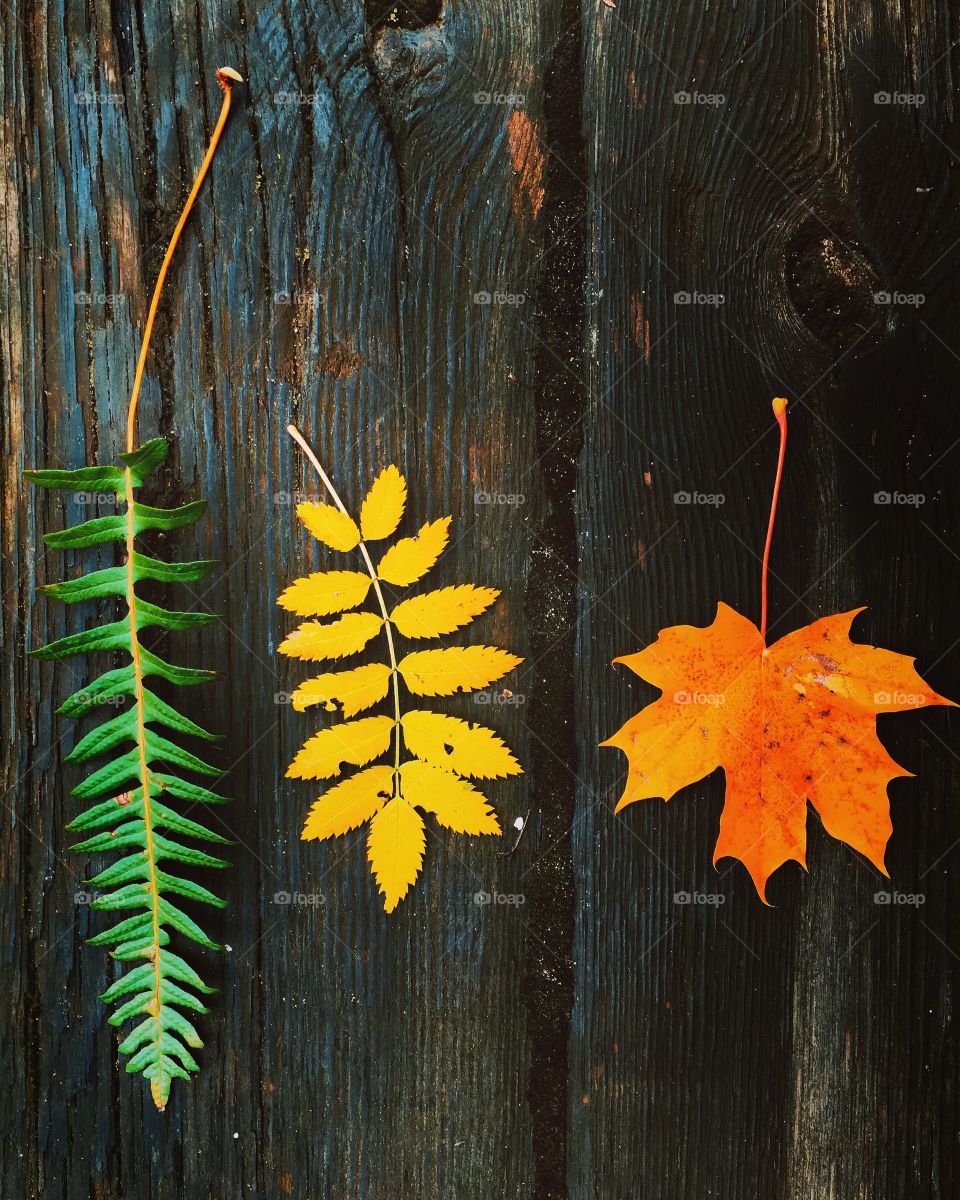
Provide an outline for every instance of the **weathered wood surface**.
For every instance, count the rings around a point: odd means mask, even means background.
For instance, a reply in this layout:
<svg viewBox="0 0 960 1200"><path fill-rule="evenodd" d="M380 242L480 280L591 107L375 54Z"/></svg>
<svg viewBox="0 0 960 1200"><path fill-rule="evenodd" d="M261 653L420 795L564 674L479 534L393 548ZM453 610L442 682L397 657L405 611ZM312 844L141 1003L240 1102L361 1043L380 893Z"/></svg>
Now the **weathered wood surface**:
<svg viewBox="0 0 960 1200"><path fill-rule="evenodd" d="M709 865L721 805L719 780L613 817L623 762L594 746L651 694L607 665L669 623L706 621L719 597L754 615L774 444L768 402L778 392L797 400L774 563L773 631L847 605L869 603L860 635L912 654L939 691L958 696L957 389L952 111L956 60L948 17L930 6L720 6L447 0L438 21L370 24L384 6L349 0L139 6L65 1L5 8L0 22L3 531L2 1064L8 1087L0 1193L51 1200L223 1197L745 1197L951 1197L956 1191L957 781L953 718L939 709L889 722L888 743L920 778L896 785L890 865L898 891L924 893L922 909L874 907L881 881L810 821L810 876L788 867L771 883L772 910L759 907L742 867ZM37 599L34 588L70 566L39 535L83 514L22 487L22 467L110 461L122 447L125 403L152 280L216 111L213 68L228 63L249 79L171 278L145 391L140 430L170 435L175 451L155 496L210 499L210 520L179 544L224 563L199 601L224 617L219 627L176 642L181 660L219 667L227 677L191 705L230 733L222 753L236 868L217 882L230 903L218 930L230 952L203 965L218 986L200 1076L158 1117L138 1081L117 1073L116 1039L96 998L111 978L106 955L83 944L100 919L75 900L94 864L65 854L76 769L61 762L80 732L53 712L89 668L37 665L23 652L94 617ZM315 552L295 528L289 495L313 487L282 428L296 419L352 504L377 465L397 460L408 474L417 520L453 512L455 534L438 579L488 581L504 595L482 629L528 658L510 687L523 702L488 713L530 768L494 791L504 825L531 814L518 846L431 838L424 879L390 919L375 904L360 835L326 849L297 840L310 789L283 780L283 767L315 723L277 702L298 676L274 651L287 624L274 598ZM921 309L873 305L879 290L925 293ZM925 494L923 508L873 505L879 490ZM873 104L876 91L925 93L923 108ZM676 291L723 292L723 307L674 305ZM725 494L722 508L674 505L679 490ZM674 905L677 890L725 895L721 908ZM524 894L524 906L477 907L475 892ZM683 90L726 93L723 106L673 103ZM524 497L522 504L477 504L477 492ZM284 891L322 897L316 905L274 903ZM516 302L476 304L484 291Z"/></svg>
<svg viewBox="0 0 960 1200"><path fill-rule="evenodd" d="M572 843L577 882L576 985L570 1079L571 1194L578 1196L847 1198L956 1195L958 1184L956 1075L958 780L955 717L936 710L880 723L886 742L919 777L892 787L895 831L887 859L897 891L926 895L923 908L880 908L872 900L888 883L809 819L808 876L788 865L770 883L771 909L757 905L746 870L728 860L710 867L721 802L720 773L666 805L654 801L610 817L622 780L622 757L593 746L656 692L607 665L613 656L650 642L663 624L710 622L718 598L759 619L759 568L777 446L769 398L783 394L793 401L786 483L774 547L771 636L778 636L818 615L868 604L855 636L913 654L938 689L958 694L957 417L955 155L950 148L957 62L944 12L922 4L675 6L624 4L584 7L585 125L590 171L589 281L594 287L584 331L590 402L577 481L582 587L578 674L579 788ZM925 294L922 308L876 306L878 291ZM874 505L879 491L925 494L923 507ZM876 92L925 94L923 107L875 104ZM723 293L723 305L675 304L676 292ZM725 897L722 907L674 904L678 891ZM675 504L676 492L725 495L723 506ZM675 93L724 94L723 104L675 104Z"/></svg>

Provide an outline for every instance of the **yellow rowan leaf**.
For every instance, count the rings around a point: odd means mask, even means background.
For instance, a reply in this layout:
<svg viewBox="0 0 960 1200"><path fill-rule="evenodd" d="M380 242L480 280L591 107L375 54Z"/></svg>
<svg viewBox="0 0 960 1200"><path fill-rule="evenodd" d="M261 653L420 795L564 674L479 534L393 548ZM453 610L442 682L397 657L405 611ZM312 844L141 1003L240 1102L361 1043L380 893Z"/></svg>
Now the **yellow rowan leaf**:
<svg viewBox="0 0 960 1200"><path fill-rule="evenodd" d="M471 691L481 688L498 679L524 660L499 648L480 645L411 652L399 662L398 669L409 689L416 694L425 696L452 695L459 691Z"/></svg>
<svg viewBox="0 0 960 1200"><path fill-rule="evenodd" d="M390 716L376 716L345 722L319 732L309 739L295 757L286 773L288 778L305 778L320 779L339 775L342 764L364 765L388 750L395 723Z"/></svg>
<svg viewBox="0 0 960 1200"><path fill-rule="evenodd" d="M359 826L376 815L393 794L393 768L388 766L374 766L361 771L333 786L311 806L300 840L322 839L340 835Z"/></svg>
<svg viewBox="0 0 960 1200"><path fill-rule="evenodd" d="M375 663L344 671L326 673L304 681L292 694L292 703L295 710L301 712L314 705L322 704L327 711L334 711L338 702L342 707L343 717L349 718L377 703L385 697L388 691L392 674L391 668L385 664Z"/></svg>
<svg viewBox="0 0 960 1200"><path fill-rule="evenodd" d="M365 540L379 540L389 537L396 531L405 510L407 494L405 478L396 467L391 465L385 468L373 483L362 505L360 521L362 535Z"/></svg>
<svg viewBox="0 0 960 1200"><path fill-rule="evenodd" d="M393 911L417 879L424 859L425 827L421 812L433 812L440 826L471 836L500 834L501 825L487 798L469 779L493 779L522 773L508 746L490 729L437 713L416 710L403 716L398 674L405 680L404 694L450 695L487 686L523 661L503 649L482 645L411 652L396 664L395 637L426 639L452 634L489 609L501 594L495 589L468 583L400 597L388 617L379 581L406 590L431 570L449 542L450 516L424 524L413 538L396 535L409 501L406 482L398 467L386 466L369 488L356 522L346 515L334 485L295 427L290 433L302 447L335 505L302 504L297 511L306 526L326 544L341 551L360 547L372 580L358 571L323 571L292 582L279 599L281 606L304 618L341 616L328 621L308 620L287 636L278 649L284 654L306 660L338 659L362 650L384 628L389 635L376 658L391 659L340 670L325 667L295 688L292 699L297 712L316 706L343 714L344 721L310 736L286 772L289 778L333 779L350 765L347 778L336 778L311 807L301 835L304 840L331 838L369 822L368 857L387 912ZM393 740L402 733L412 761L390 765ZM393 687L395 715L359 716L386 698ZM376 570L370 565L366 543L389 538Z"/></svg>
<svg viewBox="0 0 960 1200"><path fill-rule="evenodd" d="M501 830L498 820L482 793L470 783L449 771L434 766L420 760L411 760L401 766L401 790L405 800L435 814L440 824L456 832L473 835L500 834Z"/></svg>
<svg viewBox="0 0 960 1200"><path fill-rule="evenodd" d="M423 526L416 537L402 539L384 553L377 569L378 576L387 582L399 586L407 586L418 580L434 566L447 544L451 517L444 517Z"/></svg>
<svg viewBox="0 0 960 1200"><path fill-rule="evenodd" d="M368 594L372 581L367 573L352 571L331 571L311 574L294 582L281 593L277 602L280 606L300 616L323 616L351 609L362 603Z"/></svg>
<svg viewBox="0 0 960 1200"><path fill-rule="evenodd" d="M335 550L347 552L357 547L361 540L360 531L353 519L334 506L306 501L297 506L297 513L302 522L313 536Z"/></svg>
<svg viewBox="0 0 960 1200"><path fill-rule="evenodd" d="M309 622L292 631L278 648L279 652L291 657L312 661L338 658L358 652L379 632L383 625L383 618L373 612L350 613L331 623Z"/></svg>
<svg viewBox="0 0 960 1200"><path fill-rule="evenodd" d="M466 584L444 588L402 601L391 613L391 620L401 634L413 638L430 638L450 633L467 624L487 609L501 594L495 589Z"/></svg>
<svg viewBox="0 0 960 1200"><path fill-rule="evenodd" d="M424 710L413 710L404 714L401 719L405 744L411 754L433 765L473 778L495 778L522 773L522 769L504 742L491 730L484 726L470 724L457 718Z"/></svg>
<svg viewBox="0 0 960 1200"><path fill-rule="evenodd" d="M384 899L384 912L392 912L418 876L422 866L425 847L424 822L415 808L400 796L389 801L373 819L368 837L368 856L374 876Z"/></svg>

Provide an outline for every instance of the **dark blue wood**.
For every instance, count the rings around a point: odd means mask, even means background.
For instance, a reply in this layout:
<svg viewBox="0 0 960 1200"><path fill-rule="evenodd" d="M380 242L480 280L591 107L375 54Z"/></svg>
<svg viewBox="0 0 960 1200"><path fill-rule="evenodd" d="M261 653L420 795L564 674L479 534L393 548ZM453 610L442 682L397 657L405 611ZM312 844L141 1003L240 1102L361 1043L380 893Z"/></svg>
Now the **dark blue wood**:
<svg viewBox="0 0 960 1200"><path fill-rule="evenodd" d="M770 636L777 637L819 615L868 604L853 636L912 655L938 691L960 697L957 455L956 198L952 129L956 65L944 13L886 5L651 5L621 3L584 5L585 120L591 202L588 277L595 290L585 333L591 402L577 486L582 588L578 675L579 791L571 843L577 879L576 985L570 1074L571 1195L677 1200L699 1197L952 1197L958 1189L956 1074L958 787L955 713L937 709L881 721L881 737L918 777L892 786L894 833L887 859L897 891L926 895L924 907L877 907L873 895L891 885L809 818L808 875L788 864L769 883L770 910L760 907L745 868L727 859L711 867L721 805L722 774L685 790L667 805L652 800L611 816L625 776L623 755L594 747L657 693L609 660L650 643L663 625L709 623L721 598L758 621L760 563L777 451L770 399L792 399L785 483L773 550ZM873 504L879 491L925 494L923 507ZM876 305L880 291L926 294L922 307ZM676 492L726 495L723 507L674 503ZM724 304L676 304L677 292L723 294ZM723 897L723 905L676 905L679 891ZM924 95L923 104L875 104L877 92ZM675 103L677 92L724 97L723 103Z"/></svg>
<svg viewBox="0 0 960 1200"><path fill-rule="evenodd" d="M304 672L275 651L291 622L274 604L284 584L320 560L296 524L290 494L317 490L283 428L296 420L352 505L381 465L395 460L410 480L410 526L452 512L455 533L437 582L477 580L500 587L504 596L477 632L525 654L524 604L540 510L530 328L540 243L537 122L557 18L527 7L454 2L425 29L368 28L360 0L285 1L261 6L34 5L4 17L0 88L5 113L3 283L4 596L3 733L6 834L2 842L4 1068L10 1092L3 1195L58 1197L524 1195L533 1175L529 1089L531 1046L521 985L535 922L516 908L479 908L477 891L522 892L521 875L541 850L535 829L512 855L513 821L534 805L526 779L490 787L508 835L500 842L431 836L423 880L397 913L385 918L370 878L361 834L327 847L298 841L314 789L284 780L285 765L318 722L276 701ZM231 905L214 928L230 949L203 969L221 990L205 1023L201 1074L158 1116L141 1083L118 1073L116 1042L97 997L111 979L107 956L83 943L100 919L74 900L92 864L65 854L76 771L61 761L80 733L52 711L91 669L83 662L43 669L23 656L27 648L97 617L37 600L33 587L72 568L39 537L80 515L21 486L22 467L114 460L122 445L127 395L153 277L219 107L213 69L231 64L248 80L170 276L143 396L140 432L171 437L172 458L153 496L209 499L210 516L197 535L176 536L177 554L221 559L223 565L196 600L223 616L211 633L178 637L179 660L221 669L221 683L185 700L186 710L225 731L222 828L237 839L233 870L216 883ZM494 722L526 759L531 741L517 706L485 711L465 697L449 711ZM479 292L528 293L526 323L518 305L474 302ZM476 504L475 493L526 494L526 506ZM320 897L312 906L274 903L282 891ZM523 101L478 103L478 92L523 93Z"/></svg>
<svg viewBox="0 0 960 1200"><path fill-rule="evenodd" d="M859 635L910 654L940 692L960 697L957 448L956 203L952 125L957 61L949 15L929 6L741 5L450 0L390 8L377 1L302 0L181 6L56 0L6 7L0 17L0 434L3 446L0 917L0 1058L7 1087L0 1194L41 1200L242 1198L743 1198L952 1197L956 1192L957 791L954 715L937 710L885 722L880 732L918 778L896 784L890 864L896 889L925 895L922 909L874 906L881 880L810 821L810 876L785 867L762 909L742 868L709 866L721 805L719 778L614 817L624 763L596 745L652 694L608 665L670 623L707 621L720 597L754 616L775 443L768 401L781 392L796 402L774 563L773 630L855 603L869 604ZM93 666L36 664L25 651L108 614L38 601L35 588L82 564L43 548L40 535L84 514L21 485L22 468L113 461L123 444L126 403L153 278L220 105L213 70L225 64L248 80L170 277L144 390L140 429L174 445L153 497L210 500L209 520L157 550L223 562L196 602L223 615L218 627L177 638L178 658L225 674L185 707L229 735L221 753L235 868L216 881L231 905L213 928L230 950L201 964L221 990L205 1023L201 1073L159 1117L139 1081L122 1074L99 994L112 978L106 954L84 943L101 921L81 900L96 863L66 853L77 770L62 762L83 728L53 713ZM395 460L411 482L411 523L453 513L455 533L436 580L488 582L504 595L477 631L527 657L509 685L518 703L482 710L465 697L448 711L497 724L529 771L491 790L508 835L499 843L432 837L418 888L389 919L379 910L359 834L327 847L298 841L312 789L284 779L285 765L318 721L279 702L303 673L275 650L291 623L274 603L286 582L323 561L295 524L290 498L316 486L283 430L296 420L353 506L377 467ZM724 493L722 508L675 505L679 490ZM677 907L677 890L723 894L723 907ZM876 291L923 292L923 307L875 305ZM677 291L723 292L724 306L675 305ZM925 494L923 507L874 505L882 490ZM524 905L477 907L476 891L523 895ZM723 105L675 103L681 91L725 94ZM875 104L875 92L924 94L924 104ZM309 894L313 904L277 904L279 893Z"/></svg>

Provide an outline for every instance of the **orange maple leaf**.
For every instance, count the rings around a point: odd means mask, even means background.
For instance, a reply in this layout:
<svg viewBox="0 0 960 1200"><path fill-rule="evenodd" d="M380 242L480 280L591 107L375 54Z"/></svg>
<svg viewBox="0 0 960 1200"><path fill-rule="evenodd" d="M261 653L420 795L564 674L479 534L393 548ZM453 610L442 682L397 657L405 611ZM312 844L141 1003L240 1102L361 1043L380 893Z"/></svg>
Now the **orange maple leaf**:
<svg viewBox="0 0 960 1200"><path fill-rule="evenodd" d="M660 698L628 721L605 745L620 748L628 757L628 779L617 811L638 800L657 797L668 800L680 789L724 767L727 792L713 861L731 855L745 864L763 901L768 877L788 859L806 866L806 804L810 801L828 833L862 853L885 875L884 853L892 830L886 785L893 779L912 775L893 760L876 736L876 714L954 703L927 687L907 656L849 640L852 621L863 608L822 618L766 646L766 575L786 440L786 401L773 402L781 433L781 449L764 560L761 628L722 602L713 623L706 627L676 626L662 630L656 642L639 653L616 659L663 692Z"/></svg>

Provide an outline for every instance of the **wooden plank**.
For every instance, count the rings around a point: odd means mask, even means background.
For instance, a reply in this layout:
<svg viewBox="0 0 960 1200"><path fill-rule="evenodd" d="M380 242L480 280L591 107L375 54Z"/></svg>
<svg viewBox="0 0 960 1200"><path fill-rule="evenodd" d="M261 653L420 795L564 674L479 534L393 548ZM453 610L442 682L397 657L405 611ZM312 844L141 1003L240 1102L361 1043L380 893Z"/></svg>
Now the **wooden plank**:
<svg viewBox="0 0 960 1200"><path fill-rule="evenodd" d="M573 835L578 917L571 1073L570 1195L671 1197L950 1195L957 1191L955 1049L950 1013L958 980L956 926L957 771L952 718L938 710L883 723L882 736L919 778L893 788L894 836L888 859L897 890L927 896L923 908L875 906L887 883L810 821L809 877L788 866L769 885L774 908L762 909L742 866L711 867L723 778L711 777L666 806L651 802L611 816L624 776L622 758L595 745L656 693L607 666L614 655L648 644L665 624L709 622L718 598L758 617L759 563L776 451L769 399L783 393L794 401L786 485L775 544L771 632L785 632L819 614L868 603L858 636L917 656L937 689L960 695L954 624L960 583L956 555L956 321L946 282L956 260L950 140L954 62L945 15L923 6L906 16L893 5L662 6L591 3L584 4L585 121L590 189L587 354L590 410L578 480L579 539L583 550L578 707L580 786ZM923 307L875 305L876 291L926 293ZM876 491L925 494L924 507L874 505ZM723 507L674 503L675 492L725 495ZM723 896L723 905L675 905L676 891ZM724 294L724 304L675 304L676 292ZM874 102L876 92L925 94L924 105ZM723 103L674 101L677 92L725 96Z"/></svg>
<svg viewBox="0 0 960 1200"><path fill-rule="evenodd" d="M8 836L2 840L0 1054L13 1101L1 1189L13 1196L566 1195L611 1197L952 1195L957 1186L955 1052L957 780L946 713L901 718L882 733L919 779L897 784L890 864L898 891L924 895L923 906L875 906L872 873L811 822L811 876L784 869L761 910L741 867L709 868L720 804L720 780L613 818L623 765L595 745L652 694L609 669L609 660L676 621L706 622L718 597L754 614L774 446L768 399L781 391L795 400L787 481L775 551L774 629L853 603L869 603L860 636L912 653L940 691L960 696L951 624L958 609L955 344L950 32L944 14L782 4L769 11L591 5L539 9L529 0L452 0L391 14L353 0L277 0L255 11L225 3L189 10L62 2L10 11L0 30L4 226L0 246L3 478L2 776ZM178 641L182 658L225 670L219 690L188 700L192 716L212 707L226 729L236 867L222 884L232 905L215 931L226 940L201 1077L159 1118L116 1064L116 1042L94 997L111 979L106 957L82 944L97 924L82 899L92 864L64 854L75 771L61 763L79 733L53 713L85 668L37 666L23 652L85 618L35 601L34 587L64 570L38 534L80 514L21 487L23 466L108 460L117 452L146 295L214 116L213 68L230 61L250 79L173 273L144 398L141 427L170 435L175 450L155 497L209 497L212 517L188 546L224 562L203 602L224 615L213 633ZM404 465L418 521L453 512L456 537L438 582L479 579L505 591L483 632L527 656L509 705L450 709L498 725L531 768L526 780L493 789L505 826L529 817L516 848L431 839L426 878L392 919L378 913L358 837L326 850L297 840L309 790L283 780L283 767L314 724L279 702L298 675L274 653L287 624L273 605L280 588L318 558L294 527L290 497L313 486L281 430L291 417L303 426L352 505L382 462ZM876 290L925 294L923 307L875 305ZM724 895L724 906L676 906L677 890ZM724 506L674 504L676 491L725 494ZM875 491L923 494L924 505L874 505ZM724 305L674 304L676 292L723 292ZM523 896L525 904L476 906L475 892ZM674 102L681 91L725 94L724 104ZM925 103L875 103L875 93L923 94ZM575 987L568 1080L566 1016Z"/></svg>
<svg viewBox="0 0 960 1200"><path fill-rule="evenodd" d="M393 459L407 471L417 521L452 512L457 535L438 580L480 579L505 591L482 633L524 654L524 589L543 512L539 505L476 504L475 492L538 496L537 412L531 386L533 332L518 303L474 304L475 293L525 294L532 312L541 234L541 64L550 56L555 19L527 1L450 0L440 23L370 32L358 0L279 0L255 10L228 3L199 8L67 3L23 6L0 31L5 180L2 354L4 398L4 778L7 830L2 846L4 1072L15 1101L1 1190L24 1197L294 1195L529 1195L532 1184L529 1009L518 994L536 925L515 906L476 906L477 891L515 894L545 835L532 827L516 850L431 837L425 878L392 919L378 911L359 836L325 850L297 839L310 790L283 780L284 765L315 724L275 701L297 677L274 653L287 624L273 603L282 586L317 557L296 530L288 496L313 486L282 430L291 417L301 425L352 504L376 467ZM117 1072L116 1040L95 997L111 978L105 955L82 944L98 921L73 901L91 864L64 855L75 772L61 763L78 732L52 715L77 672L34 665L22 652L84 618L35 601L33 586L62 572L62 559L38 548L40 533L65 520L56 500L27 494L18 472L34 463L109 461L121 447L123 416L148 290L215 114L214 67L230 63L249 79L170 280L144 395L140 430L165 432L175 449L154 498L207 496L211 515L197 536L177 543L223 562L202 602L222 614L222 625L176 643L182 660L218 667L227 678L205 697L186 697L190 715L212 709L229 735L222 759L234 803L223 819L238 841L234 870L218 882L231 906L215 929L231 949L205 971L222 988L207 1022L202 1074L158 1117L137 1081ZM483 714L466 700L451 710L495 723L526 758L530 740L516 707ZM533 803L523 780L491 789L507 830ZM283 891L321 897L315 905L274 903ZM523 95L523 102L476 101L475 93Z"/></svg>

